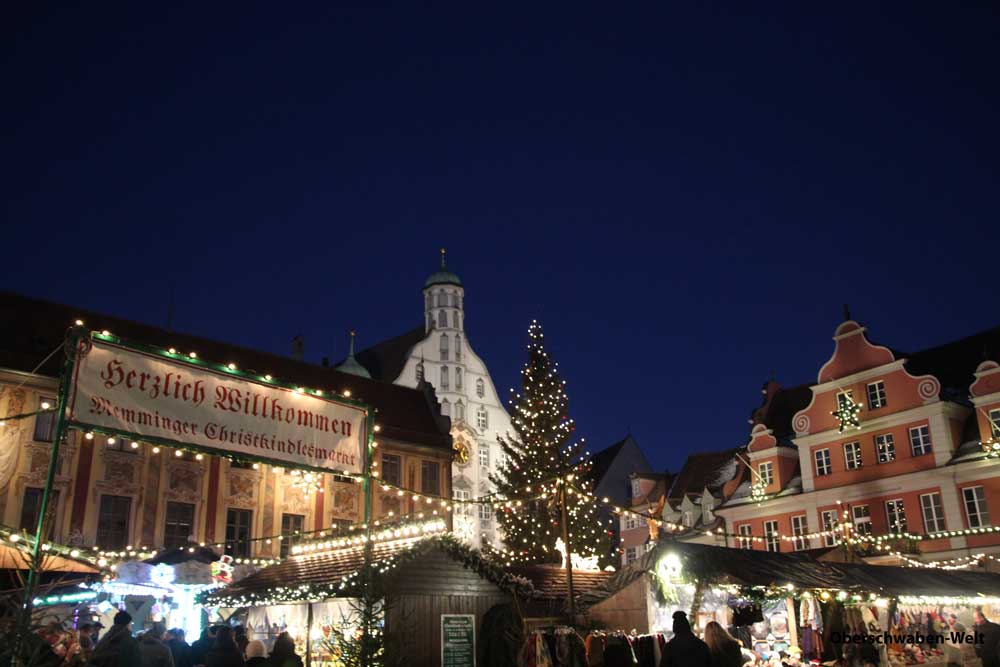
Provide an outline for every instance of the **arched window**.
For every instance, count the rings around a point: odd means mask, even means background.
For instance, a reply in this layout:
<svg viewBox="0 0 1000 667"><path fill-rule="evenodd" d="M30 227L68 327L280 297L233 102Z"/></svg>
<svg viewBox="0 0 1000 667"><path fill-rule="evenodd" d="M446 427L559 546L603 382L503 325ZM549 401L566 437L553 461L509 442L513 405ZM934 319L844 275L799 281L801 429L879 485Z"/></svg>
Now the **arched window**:
<svg viewBox="0 0 1000 667"><path fill-rule="evenodd" d="M484 397L485 391L485 384L483 379L476 379L476 392L477 396L481 398Z"/></svg>
<svg viewBox="0 0 1000 667"><path fill-rule="evenodd" d="M447 334L441 334L439 342L440 350L440 360L449 360L449 339Z"/></svg>
<svg viewBox="0 0 1000 667"><path fill-rule="evenodd" d="M465 407L463 402L460 399L455 406L455 415L456 419L464 421L465 417Z"/></svg>
<svg viewBox="0 0 1000 667"><path fill-rule="evenodd" d="M457 361L462 359L462 350L461 339L460 335L455 334L455 357Z"/></svg>
<svg viewBox="0 0 1000 667"><path fill-rule="evenodd" d="M477 428L481 431L485 431L488 427L488 415L485 407L481 406L477 409L476 420Z"/></svg>
<svg viewBox="0 0 1000 667"><path fill-rule="evenodd" d="M443 310L439 312L438 323L439 328L447 328L448 326L447 312Z"/></svg>
<svg viewBox="0 0 1000 667"><path fill-rule="evenodd" d="M437 294L437 306L441 307L445 305L445 301L446 297L443 291L439 291Z"/></svg>
<svg viewBox="0 0 1000 667"><path fill-rule="evenodd" d="M457 310L452 312L452 327L457 329L458 327L459 329L459 315Z"/></svg>
<svg viewBox="0 0 1000 667"><path fill-rule="evenodd" d="M419 362L416 366L416 379L418 383L424 379L424 366L422 362Z"/></svg>
<svg viewBox="0 0 1000 667"><path fill-rule="evenodd" d="M450 416L450 405L448 399L443 399L441 405L441 414L444 416Z"/></svg>
<svg viewBox="0 0 1000 667"><path fill-rule="evenodd" d="M449 387L449 372L447 366L443 366L441 369L441 382L440 382L442 390L447 390Z"/></svg>
<svg viewBox="0 0 1000 667"><path fill-rule="evenodd" d="M463 389L463 377L462 370L459 366L455 370L455 382L457 391Z"/></svg>
<svg viewBox="0 0 1000 667"><path fill-rule="evenodd" d="M430 312L427 315L427 329L430 330L434 328L434 324L435 324L433 316Z"/></svg>
<svg viewBox="0 0 1000 667"><path fill-rule="evenodd" d="M429 292L425 296L425 309L429 309L434 306L432 296Z"/></svg>

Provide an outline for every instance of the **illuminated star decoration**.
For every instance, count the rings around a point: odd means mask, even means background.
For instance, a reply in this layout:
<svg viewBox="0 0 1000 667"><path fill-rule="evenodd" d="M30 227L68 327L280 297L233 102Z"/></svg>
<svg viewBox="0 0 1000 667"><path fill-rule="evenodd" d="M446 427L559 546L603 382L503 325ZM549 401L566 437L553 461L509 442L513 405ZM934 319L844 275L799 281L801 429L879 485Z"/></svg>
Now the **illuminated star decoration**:
<svg viewBox="0 0 1000 667"><path fill-rule="evenodd" d="M842 433L850 427L856 428L860 428L860 421L859 414L861 410L861 405L854 402L852 398L846 392L838 395L838 409L830 413L839 420L839 432Z"/></svg>
<svg viewBox="0 0 1000 667"><path fill-rule="evenodd" d="M996 458L1000 457L1000 439L993 437L988 440L980 442L983 450L987 455L988 458Z"/></svg>
<svg viewBox="0 0 1000 667"><path fill-rule="evenodd" d="M759 481L752 484L750 491L751 493L751 500L754 502L759 503L767 499L766 488L766 484Z"/></svg>

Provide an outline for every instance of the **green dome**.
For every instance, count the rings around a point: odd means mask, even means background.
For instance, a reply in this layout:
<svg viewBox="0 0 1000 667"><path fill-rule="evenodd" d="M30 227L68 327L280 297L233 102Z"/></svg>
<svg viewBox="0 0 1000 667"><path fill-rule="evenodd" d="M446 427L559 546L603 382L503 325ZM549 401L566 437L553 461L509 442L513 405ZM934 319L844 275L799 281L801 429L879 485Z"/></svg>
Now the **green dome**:
<svg viewBox="0 0 1000 667"><path fill-rule="evenodd" d="M368 370L358 362L352 354L343 362L335 367L335 370L345 373L365 378L371 379L371 376Z"/></svg>
<svg viewBox="0 0 1000 667"><path fill-rule="evenodd" d="M447 270L440 270L433 273L426 279L424 287L425 288L440 284L448 284L462 286L461 281L457 275Z"/></svg>

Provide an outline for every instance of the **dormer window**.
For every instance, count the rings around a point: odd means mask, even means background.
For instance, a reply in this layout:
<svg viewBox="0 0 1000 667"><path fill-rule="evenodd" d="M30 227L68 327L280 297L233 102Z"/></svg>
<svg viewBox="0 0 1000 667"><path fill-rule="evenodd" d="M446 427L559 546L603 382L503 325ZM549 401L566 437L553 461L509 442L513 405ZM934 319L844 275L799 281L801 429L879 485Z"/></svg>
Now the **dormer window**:
<svg viewBox="0 0 1000 667"><path fill-rule="evenodd" d="M758 464L758 481L761 485L766 486L770 485L774 482L773 467L773 462L766 462Z"/></svg>
<svg viewBox="0 0 1000 667"><path fill-rule="evenodd" d="M640 481L638 478L631 478L631 495L633 498L637 498L641 496Z"/></svg>
<svg viewBox="0 0 1000 667"><path fill-rule="evenodd" d="M989 419L992 438L1000 438L1000 409L994 409L989 411Z"/></svg>
<svg viewBox="0 0 1000 667"><path fill-rule="evenodd" d="M884 382L882 380L867 384L867 390L868 406L870 410L881 408L887 406L886 394Z"/></svg>

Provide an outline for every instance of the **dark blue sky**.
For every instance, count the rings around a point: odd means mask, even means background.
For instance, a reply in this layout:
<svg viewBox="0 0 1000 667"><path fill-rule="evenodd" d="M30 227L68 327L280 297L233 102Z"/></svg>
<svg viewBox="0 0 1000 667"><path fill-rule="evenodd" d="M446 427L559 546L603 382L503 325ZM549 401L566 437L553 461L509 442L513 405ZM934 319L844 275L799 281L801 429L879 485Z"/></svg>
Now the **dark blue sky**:
<svg viewBox="0 0 1000 667"><path fill-rule="evenodd" d="M2 287L162 324L173 285L178 329L285 353L294 334L304 333L309 358L342 356L350 326L367 345L420 323L422 280L437 264L437 247L449 247L450 266L466 281L468 335L503 389L517 380L530 319L539 318L568 381L572 412L593 449L632 431L657 465L677 467L686 453L740 445L771 370L786 384L815 380L845 300L878 341L907 350L933 345L998 323L997 293L1000 17L996 5L847 3L825 14L813 3L774 4L658 3L644 7L527 4L491 12L467 3L433 8L335 8L325 3L243 3L230 6L86 3L70 9L37 2L6 9L2 47L4 202Z"/></svg>

